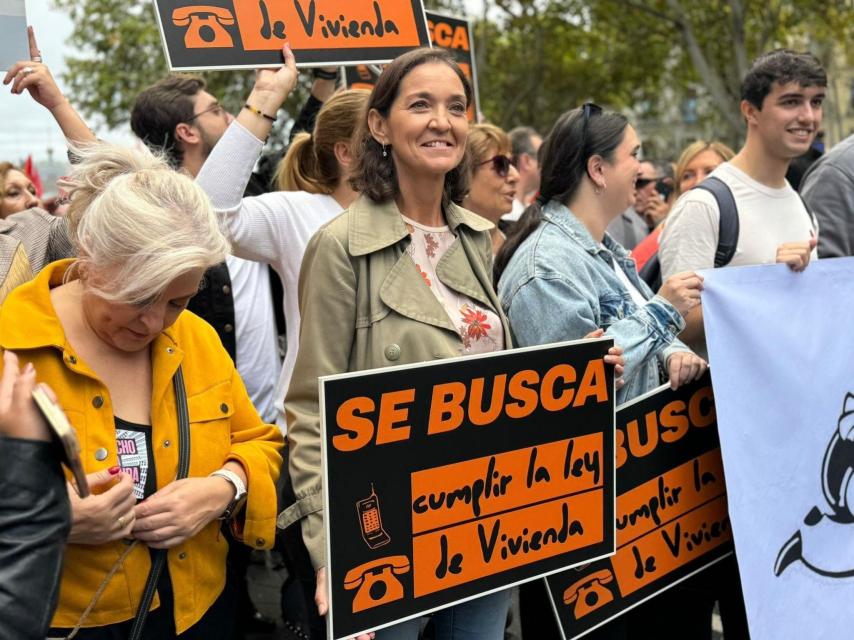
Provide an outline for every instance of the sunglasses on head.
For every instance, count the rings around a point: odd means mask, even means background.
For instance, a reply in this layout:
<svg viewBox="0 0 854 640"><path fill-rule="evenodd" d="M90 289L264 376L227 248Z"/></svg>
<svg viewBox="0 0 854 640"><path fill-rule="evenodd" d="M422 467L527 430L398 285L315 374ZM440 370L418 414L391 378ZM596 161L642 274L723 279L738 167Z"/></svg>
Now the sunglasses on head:
<svg viewBox="0 0 854 640"><path fill-rule="evenodd" d="M492 163L492 167L498 176L504 178L508 175L511 166L516 167L516 160L509 156L498 154L478 164L479 167L485 164Z"/></svg>

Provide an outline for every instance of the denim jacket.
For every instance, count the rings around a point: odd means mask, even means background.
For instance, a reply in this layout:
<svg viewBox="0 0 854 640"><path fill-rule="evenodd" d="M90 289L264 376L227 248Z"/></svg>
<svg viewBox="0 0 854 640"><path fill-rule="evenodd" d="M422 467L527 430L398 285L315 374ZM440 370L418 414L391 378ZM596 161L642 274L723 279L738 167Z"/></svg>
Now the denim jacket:
<svg viewBox="0 0 854 640"><path fill-rule="evenodd" d="M498 283L498 294L511 327L515 345L521 347L581 338L599 327L624 350L625 366L624 374L625 386L617 393L617 403L623 403L660 385L667 359L673 352L691 350L675 337L685 326L684 319L666 299L653 293L637 274L635 263L626 250L605 233L602 247L595 241L586 228L564 205L551 201L543 209L541 223L514 253ZM616 260L629 279L649 302L640 308L615 273L611 260Z"/></svg>

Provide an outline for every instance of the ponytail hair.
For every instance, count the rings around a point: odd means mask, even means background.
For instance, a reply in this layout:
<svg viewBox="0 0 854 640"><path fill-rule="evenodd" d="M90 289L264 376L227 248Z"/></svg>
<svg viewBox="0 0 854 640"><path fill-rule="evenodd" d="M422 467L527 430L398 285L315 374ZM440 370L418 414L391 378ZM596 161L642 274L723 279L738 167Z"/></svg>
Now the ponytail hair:
<svg viewBox="0 0 854 640"><path fill-rule="evenodd" d="M344 142L350 145L359 123L362 119L369 92L364 90L348 90L336 94L325 103L318 113L313 133L302 132L296 135L276 171L275 182L277 189L283 191L304 191L316 194L332 194L343 178L342 170L335 155L335 145L339 142Z"/></svg>
<svg viewBox="0 0 854 640"><path fill-rule="evenodd" d="M585 117L583 108L576 108L561 115L545 139L539 151L541 171L540 193L534 203L527 208L510 232L495 259L494 274L497 282L515 252L524 241L539 225L542 219L542 208L553 199L565 205L575 195L587 174L587 162L590 157L598 155L608 162L612 161L617 148L623 140L628 121L621 113L590 109Z"/></svg>

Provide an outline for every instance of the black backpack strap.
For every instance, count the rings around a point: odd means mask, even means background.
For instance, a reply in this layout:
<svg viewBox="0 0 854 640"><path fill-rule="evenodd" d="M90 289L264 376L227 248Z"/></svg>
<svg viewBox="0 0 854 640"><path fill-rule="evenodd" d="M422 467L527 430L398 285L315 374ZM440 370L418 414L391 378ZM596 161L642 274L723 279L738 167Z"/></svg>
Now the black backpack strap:
<svg viewBox="0 0 854 640"><path fill-rule="evenodd" d="M728 185L715 176L711 176L693 188L706 190L713 195L717 203L720 212L719 229L719 239L714 261L715 268L726 266L732 259L735 253L738 242L739 232L739 222L737 206L731 190Z"/></svg>

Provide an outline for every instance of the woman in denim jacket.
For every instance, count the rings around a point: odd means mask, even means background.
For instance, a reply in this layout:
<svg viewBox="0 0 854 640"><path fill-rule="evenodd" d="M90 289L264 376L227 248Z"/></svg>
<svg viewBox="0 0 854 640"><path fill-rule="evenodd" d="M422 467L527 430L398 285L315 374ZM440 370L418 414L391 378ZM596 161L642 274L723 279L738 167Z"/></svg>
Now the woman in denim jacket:
<svg viewBox="0 0 854 640"><path fill-rule="evenodd" d="M622 115L603 112L594 104L562 114L541 147L541 195L525 212L495 259L499 296L517 346L528 346L581 338L595 330L604 330L625 352L624 386L617 391L617 403L623 403L660 385L666 371L674 388L703 374L708 365L676 338L685 325L683 316L701 301L702 277L689 272L669 278L656 296L639 277L628 252L605 232L607 225L634 202L635 182L639 173L638 151L640 147L637 134ZM542 608L543 595L533 583L520 589L523 634L545 637L555 634L549 611ZM591 633L591 640L622 640L647 637L651 610L645 605Z"/></svg>
<svg viewBox="0 0 854 640"><path fill-rule="evenodd" d="M674 275L656 295L641 281L629 253L605 232L607 225L633 203L640 145L637 134L622 115L603 111L594 104L562 114L542 146L541 195L526 211L496 259L497 288L517 346L528 346L581 338L600 327L625 351L624 387L618 391L617 400L619 404L659 386L665 372L674 387L700 377L708 365L676 338L685 326L683 316L701 301L702 278L693 272Z"/></svg>

